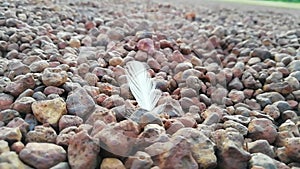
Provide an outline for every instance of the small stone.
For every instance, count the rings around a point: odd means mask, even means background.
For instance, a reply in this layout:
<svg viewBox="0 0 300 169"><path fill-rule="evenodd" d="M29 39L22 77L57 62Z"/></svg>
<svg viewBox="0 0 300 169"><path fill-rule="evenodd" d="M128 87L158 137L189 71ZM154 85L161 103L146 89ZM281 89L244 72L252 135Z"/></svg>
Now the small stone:
<svg viewBox="0 0 300 169"><path fill-rule="evenodd" d="M213 133L212 134L212 140L215 142L218 149L217 154L216 154L218 158L218 166L221 168L247 168L248 161L249 161L251 157L249 153L244 150L243 147L244 137L236 130L231 128L227 128L226 130L221 129L217 130Z"/></svg>
<svg viewBox="0 0 300 169"><path fill-rule="evenodd" d="M13 143L11 146L11 150L16 152L18 155L20 152L25 146L21 141L20 141Z"/></svg>
<svg viewBox="0 0 300 169"><path fill-rule="evenodd" d="M95 125L94 124L95 122L99 120L105 122L107 124L117 122L116 119L116 118L112 111L109 110L105 108L100 106L96 106L95 110L94 110L85 122L85 124Z"/></svg>
<svg viewBox="0 0 300 169"><path fill-rule="evenodd" d="M22 137L22 134L19 128L13 128L2 126L4 127L0 127L0 140L4 140L10 143L16 142L17 141L21 141Z"/></svg>
<svg viewBox="0 0 300 169"><path fill-rule="evenodd" d="M113 29L109 29L107 32L107 36L108 36L110 40L115 41L119 41L123 39L125 35L124 36L124 31L122 29L114 28Z"/></svg>
<svg viewBox="0 0 300 169"><path fill-rule="evenodd" d="M8 83L8 84L5 89L5 91L16 97L20 95L23 92L28 89L33 89L35 86L35 82L34 78L32 74L27 74L25 75L20 75L18 79L16 81Z"/></svg>
<svg viewBox="0 0 300 169"><path fill-rule="evenodd" d="M19 112L16 111L11 109L5 109L7 110L0 111L0 121L4 122L6 124L8 123L16 117L20 116Z"/></svg>
<svg viewBox="0 0 300 169"><path fill-rule="evenodd" d="M274 124L270 120L263 118L252 119L248 126L248 135L251 139L256 140L262 139L267 140L270 144L274 143L275 140L278 134Z"/></svg>
<svg viewBox="0 0 300 169"><path fill-rule="evenodd" d="M121 57L112 57L109 61L109 65L111 66L115 66L115 67L119 65L122 65L124 61L123 60Z"/></svg>
<svg viewBox="0 0 300 169"><path fill-rule="evenodd" d="M268 141L264 140L257 140L253 142L251 142L247 144L248 150L251 153L262 153L269 156L269 157L273 158L275 157L275 153L273 149L270 145Z"/></svg>
<svg viewBox="0 0 300 169"><path fill-rule="evenodd" d="M68 153L68 159L70 166L72 169L91 168L96 168L98 160L98 155L100 151L100 147L98 142L96 139L92 138L88 135L87 131L83 130L75 135L69 140Z"/></svg>
<svg viewBox="0 0 300 169"><path fill-rule="evenodd" d="M250 54L250 55L253 59L253 57L259 57L262 61L263 59L263 61L267 59L271 59L272 57L272 55L269 51L264 49L257 48L253 50Z"/></svg>
<svg viewBox="0 0 300 169"><path fill-rule="evenodd" d="M231 81L230 82L228 85L229 89L235 89L239 91L243 89L244 87L243 88L243 83L240 81L238 77L236 77Z"/></svg>
<svg viewBox="0 0 300 169"><path fill-rule="evenodd" d="M85 74L84 79L90 86L95 86L96 84L99 80L99 79L96 74L94 74L89 72Z"/></svg>
<svg viewBox="0 0 300 169"><path fill-rule="evenodd" d="M80 40L76 39L77 38L72 38L69 42L69 46L73 48L78 48L82 45L81 44Z"/></svg>
<svg viewBox="0 0 300 169"><path fill-rule="evenodd" d="M54 86L47 86L44 90L44 94L48 95L52 94L56 94L61 95L66 91L64 89Z"/></svg>
<svg viewBox="0 0 300 169"><path fill-rule="evenodd" d="M215 144L207 137L200 131L195 129L189 128L182 128L172 135L172 138L177 138L175 137L181 136L187 139L188 143L189 142L191 146L190 152L191 151L194 158L198 164L198 165L203 167L204 168L213 168L217 166L217 157L216 157L214 149L215 149Z"/></svg>
<svg viewBox="0 0 300 169"><path fill-rule="evenodd" d="M280 93L284 95L289 94L293 92L293 89L291 85L287 82L279 82L275 83L267 84L263 86L263 90L267 92L274 91Z"/></svg>
<svg viewBox="0 0 300 169"><path fill-rule="evenodd" d="M61 98L57 98L50 100L38 101L33 103L32 105L32 109L33 113L39 122L44 123L48 123L52 125L57 126L57 124L61 116L67 113L66 105L65 101Z"/></svg>
<svg viewBox="0 0 300 169"><path fill-rule="evenodd" d="M105 149L105 150L114 154L122 156L126 156L131 155L130 153L135 146L134 146L139 133L140 133L140 129L138 126L138 124L130 120L124 120L118 123L113 123L109 124L104 128L94 135L93 137L99 139L99 140L102 144L101 143L101 148ZM109 135L112 137L107 137L107 135ZM118 148L122 146L122 149Z"/></svg>
<svg viewBox="0 0 300 169"><path fill-rule="evenodd" d="M119 159L115 158L104 158L102 161L101 166L100 164L100 169L126 169L124 165Z"/></svg>
<svg viewBox="0 0 300 169"><path fill-rule="evenodd" d="M291 110L291 107L287 101L277 101L272 104L277 107L279 109L280 113L282 113L288 110Z"/></svg>
<svg viewBox="0 0 300 169"><path fill-rule="evenodd" d="M10 121L7 125L7 127L15 128L19 128L23 136L25 136L29 130L29 125L25 120L20 117L15 117L14 119Z"/></svg>
<svg viewBox="0 0 300 169"><path fill-rule="evenodd" d="M300 152L299 154L300 148L300 137L296 137L294 138L287 138L285 144L284 143L285 151L285 152L288 157L296 162L300 162Z"/></svg>
<svg viewBox="0 0 300 169"><path fill-rule="evenodd" d="M57 136L56 132L53 128L49 126L50 127L44 126L35 126L34 130L28 132L26 136L26 142L40 142L55 143L56 141Z"/></svg>
<svg viewBox="0 0 300 169"><path fill-rule="evenodd" d="M278 106L272 105L266 105L266 106L263 110L263 112L271 117L275 120L279 118L280 116L280 112L278 108L276 107Z"/></svg>
<svg viewBox="0 0 300 169"><path fill-rule="evenodd" d="M230 128L230 127L235 129L240 132L243 136L246 136L248 132L248 128L245 126L239 123L232 120L227 120L229 121L225 121L224 124L224 128L227 129L225 128Z"/></svg>
<svg viewBox="0 0 300 169"><path fill-rule="evenodd" d="M228 96L234 103L238 103L243 102L244 98L245 100L244 92L242 91L235 90L231 90L228 94Z"/></svg>
<svg viewBox="0 0 300 169"><path fill-rule="evenodd" d="M23 150L22 149L19 155L20 159L31 166L36 167L34 168L46 169L50 168L61 162L65 161L67 156L65 150L60 146L50 143L28 143Z"/></svg>
<svg viewBox="0 0 300 169"><path fill-rule="evenodd" d="M4 140L0 140L0 155L5 152L9 152L10 150L10 149L8 144L9 143Z"/></svg>
<svg viewBox="0 0 300 169"><path fill-rule="evenodd" d="M263 107L264 107L269 104L271 104L278 101L284 101L285 99L280 93L276 92L265 92L267 93L258 94L256 97L257 100L259 104Z"/></svg>
<svg viewBox="0 0 300 169"><path fill-rule="evenodd" d="M135 155L131 156L129 156L125 163L126 168L135 168L135 169L150 168L153 164L153 162L150 155L144 152L140 151L138 151Z"/></svg>
<svg viewBox="0 0 300 169"><path fill-rule="evenodd" d="M0 164L0 168L7 169L29 169L30 167L24 164L20 159L18 155L17 153L16 155L16 152L11 151L9 152L0 153L0 159L1 163Z"/></svg>
<svg viewBox="0 0 300 169"><path fill-rule="evenodd" d="M2 93L0 93L0 111L3 110L10 108L10 107L13 103L14 101L14 97L8 94Z"/></svg>
<svg viewBox="0 0 300 169"><path fill-rule="evenodd" d="M142 51L147 52L149 54L153 53L155 49L154 48L154 43L152 39L148 38L144 38L144 39L139 40L137 44L137 48Z"/></svg>
<svg viewBox="0 0 300 169"><path fill-rule="evenodd" d="M60 68L47 68L43 71L42 76L42 82L47 86L59 86L64 84L67 80L68 76L67 72L63 70Z"/></svg>
<svg viewBox="0 0 300 169"><path fill-rule="evenodd" d="M73 92L69 94L66 101L68 113L69 113L72 115L76 115L83 119L85 121L95 108L95 103L92 97L88 94L84 88L78 88L73 91Z"/></svg>
<svg viewBox="0 0 300 169"><path fill-rule="evenodd" d="M274 162L272 158L262 153L254 153L250 156L252 156L249 162L250 163L250 167L253 169L253 167L260 166L263 168L273 169L277 169L277 167Z"/></svg>
<svg viewBox="0 0 300 169"><path fill-rule="evenodd" d="M291 73L293 72L300 71L300 60L293 60L293 61L289 63L287 67Z"/></svg>
<svg viewBox="0 0 300 169"><path fill-rule="evenodd" d="M49 67L50 65L47 61L43 60L39 60L41 61L38 61L31 63L29 67L31 72L35 72L33 73L39 72L43 72L44 70L45 69Z"/></svg>
<svg viewBox="0 0 300 169"><path fill-rule="evenodd" d="M31 109L32 103L34 103L36 100L34 98L30 97L23 97L21 98L16 100L11 107L13 109L21 113L23 113L28 114L32 112L32 107Z"/></svg>
<svg viewBox="0 0 300 169"><path fill-rule="evenodd" d="M82 118L78 117L79 116L69 115L63 115L59 120L58 126L60 131L61 131L66 128L71 126L75 126L77 127L81 125L82 123L83 125L83 121Z"/></svg>

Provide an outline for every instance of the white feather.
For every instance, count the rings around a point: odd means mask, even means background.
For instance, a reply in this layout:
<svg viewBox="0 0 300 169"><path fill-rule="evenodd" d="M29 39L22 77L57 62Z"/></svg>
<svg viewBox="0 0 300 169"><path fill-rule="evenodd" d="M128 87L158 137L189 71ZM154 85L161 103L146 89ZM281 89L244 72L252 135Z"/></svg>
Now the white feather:
<svg viewBox="0 0 300 169"><path fill-rule="evenodd" d="M127 65L126 70L128 82L130 89L138 104L141 108L147 110L147 111L151 111L156 105L161 95L161 93L156 91L156 84L152 81L150 76L144 64L140 62L136 61L131 61L127 63Z"/></svg>

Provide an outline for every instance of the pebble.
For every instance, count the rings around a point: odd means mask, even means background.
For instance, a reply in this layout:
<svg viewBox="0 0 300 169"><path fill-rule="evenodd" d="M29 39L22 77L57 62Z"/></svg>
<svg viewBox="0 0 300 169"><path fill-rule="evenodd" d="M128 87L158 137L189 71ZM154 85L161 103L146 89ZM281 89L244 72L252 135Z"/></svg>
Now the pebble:
<svg viewBox="0 0 300 169"><path fill-rule="evenodd" d="M51 127L38 125L39 126L35 126L34 130L30 131L26 134L26 142L42 142L55 143L56 141L57 135L55 130Z"/></svg>
<svg viewBox="0 0 300 169"><path fill-rule="evenodd" d="M274 124L270 120L263 118L259 118L251 120L248 126L248 135L250 139L257 140L262 139L267 140L270 144L274 143L275 140L278 134Z"/></svg>
<svg viewBox="0 0 300 169"><path fill-rule="evenodd" d="M32 111L35 116L39 122L43 123L48 123L54 126L57 126L58 122L62 115L66 114L67 113L66 102L61 98L54 98L56 99L39 101L32 103Z"/></svg>
<svg viewBox="0 0 300 169"><path fill-rule="evenodd" d="M101 169L125 169L125 167L121 161L119 159L115 158L104 158L102 161L100 168Z"/></svg>
<svg viewBox="0 0 300 169"><path fill-rule="evenodd" d="M19 78L15 81L8 83L6 87L5 86L5 91L9 93L15 97L19 96L21 93L27 89L33 89L35 86L35 82L34 78L32 74L27 74L25 75L21 75L17 77Z"/></svg>
<svg viewBox="0 0 300 169"><path fill-rule="evenodd" d="M125 167L128 168L151 168L151 167L153 164L153 160L152 160L150 155L145 152L141 151L136 152L133 156L129 156L125 163Z"/></svg>
<svg viewBox="0 0 300 169"><path fill-rule="evenodd" d="M17 141L21 141L22 137L22 134L19 128L15 127L17 128L13 128L2 126L4 127L0 127L0 140L4 140L10 143L17 142Z"/></svg>
<svg viewBox="0 0 300 169"><path fill-rule="evenodd" d="M97 165L98 160L97 160L99 152L100 152L100 148L99 144L97 140L89 136L87 132L88 131L82 131L76 134L71 138L70 137L69 144L67 154L68 160L71 168L78 169L86 167L89 168L95 168Z"/></svg>
<svg viewBox="0 0 300 169"><path fill-rule="evenodd" d="M36 101L35 99L31 97L28 97L24 96L26 97L21 97L21 98L16 100L11 106L11 108L23 114L28 114L32 112L32 107L31 107L34 102Z"/></svg>
<svg viewBox="0 0 300 169"><path fill-rule="evenodd" d="M0 159L1 163L0 164L1 168L22 168L20 169L31 168L25 164L20 159L17 153L12 151L8 152L5 152L0 154Z"/></svg>
<svg viewBox="0 0 300 169"><path fill-rule="evenodd" d="M19 155L20 159L26 163L27 164L36 168L45 169L50 168L57 164L66 160L67 159L67 155L65 150L60 146L50 143L28 143L21 151Z"/></svg>
<svg viewBox="0 0 300 169"><path fill-rule="evenodd" d="M67 72L62 70L61 68L47 68L43 71L42 76L42 82L47 86L60 86L64 84L67 80L68 76Z"/></svg>
<svg viewBox="0 0 300 169"><path fill-rule="evenodd" d="M253 153L251 158L249 162L250 163L250 167L253 168L258 166L263 168L276 169L277 167L274 162L272 158L262 153Z"/></svg>
<svg viewBox="0 0 300 169"><path fill-rule="evenodd" d="M256 140L256 141L248 143L247 144L248 151L252 154L255 153L262 153L270 157L270 158L274 158L275 157L275 153L273 148L269 143L267 140Z"/></svg>
<svg viewBox="0 0 300 169"><path fill-rule="evenodd" d="M95 103L92 97L88 94L84 88L77 88L69 95L68 96L66 100L68 114L69 113L73 115L76 115L83 119L84 120L86 120L89 115L91 114L95 107Z"/></svg>

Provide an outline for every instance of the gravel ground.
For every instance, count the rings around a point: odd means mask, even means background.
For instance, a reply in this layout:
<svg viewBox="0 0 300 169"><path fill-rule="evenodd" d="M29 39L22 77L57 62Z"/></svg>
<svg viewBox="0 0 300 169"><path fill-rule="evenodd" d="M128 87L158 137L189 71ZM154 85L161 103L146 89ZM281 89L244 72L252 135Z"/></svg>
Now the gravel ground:
<svg viewBox="0 0 300 169"><path fill-rule="evenodd" d="M18 1L0 1L0 169L16 168L21 169L35 168L40 169L92 169L96 168L103 169L195 169L199 168L212 169L263 169L296 169L300 167L300 112L300 27L299 11L280 8L235 4L223 2L198 0L175 0L163 3L143 0L59 1L36 0ZM147 111L140 108L141 102L137 101L131 93L126 74L126 64L132 61L138 61L145 65L161 96L153 110Z"/></svg>

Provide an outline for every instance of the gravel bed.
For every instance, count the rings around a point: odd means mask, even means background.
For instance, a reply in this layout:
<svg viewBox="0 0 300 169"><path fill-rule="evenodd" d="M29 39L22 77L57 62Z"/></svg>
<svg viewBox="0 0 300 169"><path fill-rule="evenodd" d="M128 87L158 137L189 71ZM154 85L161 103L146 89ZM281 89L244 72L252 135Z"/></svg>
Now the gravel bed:
<svg viewBox="0 0 300 169"><path fill-rule="evenodd" d="M9 0L0 2L0 169L50 169L167 169L251 169L300 169L300 82L300 15L290 11L276 8L250 7L221 5L225 2L193 1L187 0L185 4L178 0L165 3L142 0L101 0L97 1L63 0ZM126 65L131 61L138 61L144 64L156 87L162 94L155 108L150 111L142 110L131 92L126 75Z"/></svg>

